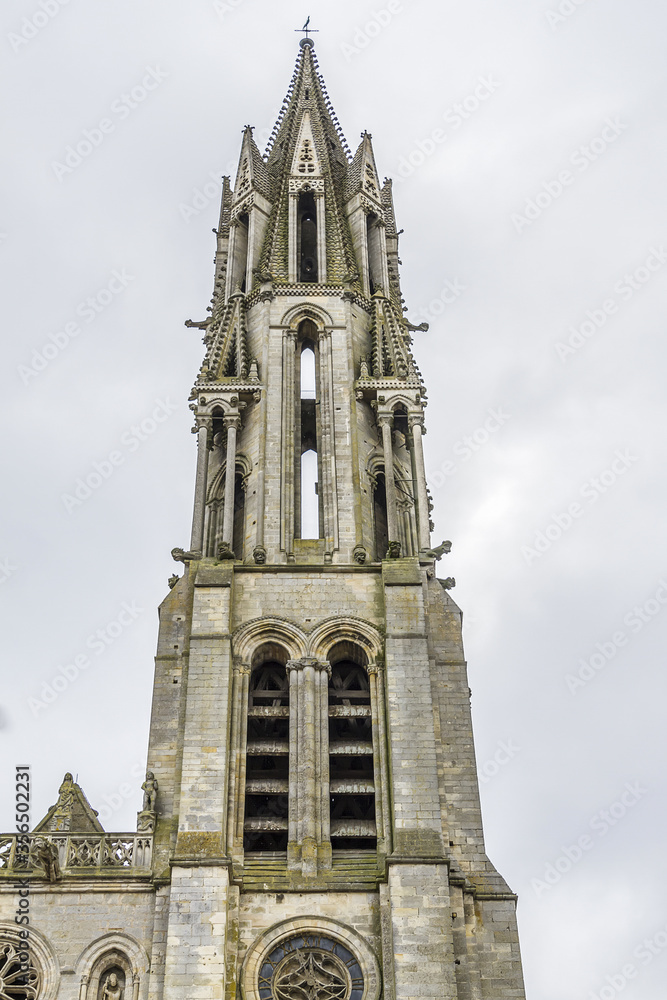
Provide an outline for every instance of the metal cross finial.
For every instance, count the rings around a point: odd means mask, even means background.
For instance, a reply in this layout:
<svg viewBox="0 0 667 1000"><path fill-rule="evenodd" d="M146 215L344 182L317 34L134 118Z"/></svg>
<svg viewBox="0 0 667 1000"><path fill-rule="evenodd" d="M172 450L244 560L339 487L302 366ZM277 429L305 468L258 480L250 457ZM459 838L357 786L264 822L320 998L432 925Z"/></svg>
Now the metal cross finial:
<svg viewBox="0 0 667 1000"><path fill-rule="evenodd" d="M310 17L309 15L302 29L294 29L295 31L300 32L304 32L307 39L311 33L319 33L319 29L309 29Z"/></svg>

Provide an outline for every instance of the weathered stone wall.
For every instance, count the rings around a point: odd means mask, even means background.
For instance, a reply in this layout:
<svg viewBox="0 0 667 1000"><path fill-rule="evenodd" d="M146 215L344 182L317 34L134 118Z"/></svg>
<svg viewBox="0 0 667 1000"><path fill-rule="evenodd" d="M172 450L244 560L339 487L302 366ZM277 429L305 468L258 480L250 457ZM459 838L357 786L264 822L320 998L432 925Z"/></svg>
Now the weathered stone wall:
<svg viewBox="0 0 667 1000"><path fill-rule="evenodd" d="M30 926L46 939L55 954L59 981L58 1000L79 1000L82 974L91 969L85 961L85 954L96 942L103 946L105 939L125 939L129 950L137 950L143 959L139 1000L149 1000L149 978L148 967L153 935L155 890L149 886L110 885L106 887L92 880L83 884L60 884L53 886L44 882L30 882ZM13 924L18 897L15 887L3 884L0 888L0 920Z"/></svg>

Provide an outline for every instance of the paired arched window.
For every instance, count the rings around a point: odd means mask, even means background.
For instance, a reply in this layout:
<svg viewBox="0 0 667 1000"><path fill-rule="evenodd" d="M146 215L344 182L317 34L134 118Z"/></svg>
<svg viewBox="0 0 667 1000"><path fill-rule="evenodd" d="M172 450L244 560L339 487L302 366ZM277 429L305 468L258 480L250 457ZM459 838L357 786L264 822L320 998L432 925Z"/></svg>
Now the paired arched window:
<svg viewBox="0 0 667 1000"><path fill-rule="evenodd" d="M260 650L248 679L244 782L243 849L248 853L286 852L289 841L296 843L302 835L297 831L315 830L316 841L331 850L371 850L377 847L376 814L377 782L373 708L366 654L351 642L340 642L330 651L329 664L311 657L290 662L277 645L268 644ZM312 775L303 774L304 761ZM309 815L316 826L309 826Z"/></svg>

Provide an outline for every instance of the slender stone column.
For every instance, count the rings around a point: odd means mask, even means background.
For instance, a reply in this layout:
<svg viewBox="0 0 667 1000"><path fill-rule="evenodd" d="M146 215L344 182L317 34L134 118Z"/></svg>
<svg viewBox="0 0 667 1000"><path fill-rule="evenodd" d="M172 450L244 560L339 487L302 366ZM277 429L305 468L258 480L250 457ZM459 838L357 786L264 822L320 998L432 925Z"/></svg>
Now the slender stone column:
<svg viewBox="0 0 667 1000"><path fill-rule="evenodd" d="M304 665L301 689L300 709L302 714L299 726L303 752L300 761L300 779L303 792L301 806L303 815L302 832L302 869L304 874L316 872L317 866L316 815L316 770L318 735L316 727L316 707L315 670L312 662L304 661Z"/></svg>
<svg viewBox="0 0 667 1000"><path fill-rule="evenodd" d="M419 542L419 551L428 551L430 547L430 538L429 511L422 438L423 414L414 414L409 416L409 426L412 430L415 465Z"/></svg>
<svg viewBox="0 0 667 1000"><path fill-rule="evenodd" d="M299 713L298 709L300 670L301 662L297 660L289 660L286 665L289 679L289 770L288 797L288 831L287 864L288 868L300 868L299 823L299 782L298 778L299 770L298 755L299 751L298 724Z"/></svg>
<svg viewBox="0 0 667 1000"><path fill-rule="evenodd" d="M335 416L333 392L333 370L331 332L327 330L320 335L318 347L319 371L319 384L318 388L319 406L318 449L320 457L320 489L323 520L322 535L335 552L339 546L338 529L338 504L336 474L335 441Z"/></svg>
<svg viewBox="0 0 667 1000"><path fill-rule="evenodd" d="M209 425L205 419L197 422L197 444L198 450L195 492L191 541L190 549L195 552L202 552L203 548L208 464Z"/></svg>
<svg viewBox="0 0 667 1000"><path fill-rule="evenodd" d="M322 761L323 752L328 754L328 738L325 745L324 720L328 720L328 700L324 696L327 673L330 669L328 662L311 657L287 662L290 681L290 766L288 868L301 868L304 875L316 875L319 850L325 829L328 835L328 824L323 823L323 785L328 786ZM328 761L325 773L328 777Z"/></svg>
<svg viewBox="0 0 667 1000"><path fill-rule="evenodd" d="M237 432L240 426L240 419L238 415L224 417L224 425L227 431L227 438L224 509L223 516L223 535L222 540L232 546L233 532L235 481L236 451Z"/></svg>
<svg viewBox="0 0 667 1000"><path fill-rule="evenodd" d="M378 419L382 432L384 459L388 538L389 542L398 541L397 509L393 462L392 430L393 414L379 414Z"/></svg>
<svg viewBox="0 0 667 1000"><path fill-rule="evenodd" d="M381 818L381 825L376 821L377 827L378 847L387 854L391 853L392 845L391 816L389 802L389 780L387 756L386 714L385 699L385 677L383 664L371 663L367 667L371 683L371 704L373 723L374 777L376 788L376 808Z"/></svg>
<svg viewBox="0 0 667 1000"><path fill-rule="evenodd" d="M244 663L235 662L233 666L232 687L232 707L229 784L227 826L227 852L231 854L241 848L243 836L244 799L241 793L245 785L242 777L245 773L245 749L246 739L243 730L247 708L247 691L250 666Z"/></svg>
<svg viewBox="0 0 667 1000"><path fill-rule="evenodd" d="M483 995L477 948L475 902L471 893L464 892L463 896L464 902L465 924L466 939L469 979L470 1000L482 1000Z"/></svg>
<svg viewBox="0 0 667 1000"><path fill-rule="evenodd" d="M317 239L318 273L317 279L319 284L326 283L327 279L326 244L325 200L323 192L315 192Z"/></svg>
<svg viewBox="0 0 667 1000"><path fill-rule="evenodd" d="M316 791L319 808L318 837L318 854L319 868L331 869L332 863L332 852L330 838L329 737L328 694L328 681L331 674L331 668L329 664L320 662L317 676L319 699L319 719L320 723L319 744L319 768Z"/></svg>

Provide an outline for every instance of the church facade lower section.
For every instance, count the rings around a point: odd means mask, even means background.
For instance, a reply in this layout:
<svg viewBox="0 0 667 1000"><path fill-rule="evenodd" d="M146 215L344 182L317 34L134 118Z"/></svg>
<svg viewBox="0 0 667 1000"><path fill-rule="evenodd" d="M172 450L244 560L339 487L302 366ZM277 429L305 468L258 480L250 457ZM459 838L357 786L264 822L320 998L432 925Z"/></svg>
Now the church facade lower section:
<svg viewBox="0 0 667 1000"><path fill-rule="evenodd" d="M311 39L305 38L268 151L262 156L246 128L235 188L225 180L217 243L214 292L206 319L187 324L203 331L206 356L192 393L198 461L190 545L172 552L179 566L162 605L143 807L134 833L106 833L71 773L65 776L56 804L32 832L0 836L0 998L58 1000L499 1000L524 997L513 893L485 856L460 613L449 592L456 581L436 575L450 542L431 548L430 504L423 459L425 388L409 347L414 328L405 317L398 276L398 240L389 180L380 185L368 133L353 157L347 149L316 63Z"/></svg>

